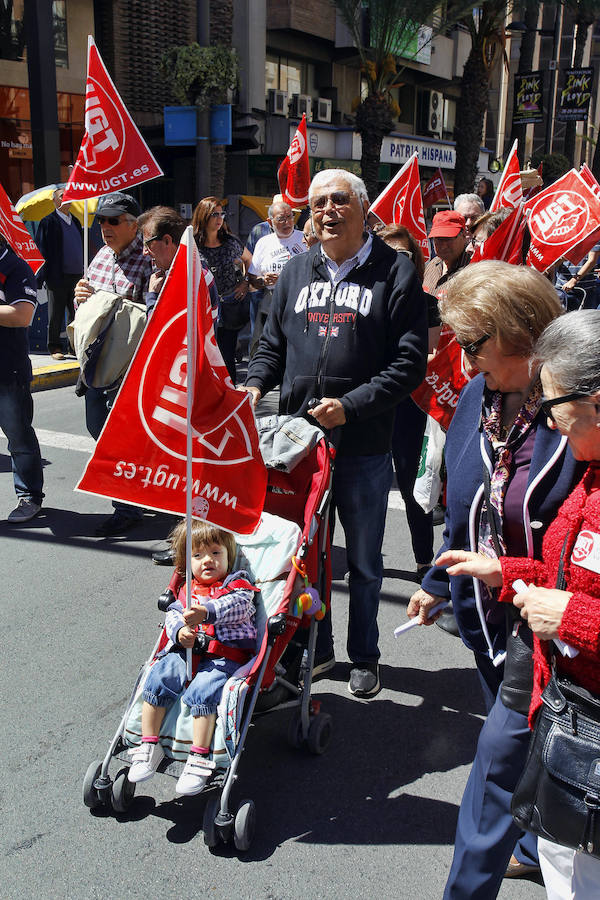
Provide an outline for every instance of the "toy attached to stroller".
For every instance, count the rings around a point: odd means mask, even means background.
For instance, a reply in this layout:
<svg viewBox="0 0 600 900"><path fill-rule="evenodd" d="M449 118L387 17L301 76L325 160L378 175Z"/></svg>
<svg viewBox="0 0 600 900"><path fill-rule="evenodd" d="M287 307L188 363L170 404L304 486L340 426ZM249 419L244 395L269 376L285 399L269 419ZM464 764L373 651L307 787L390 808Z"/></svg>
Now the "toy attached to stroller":
<svg viewBox="0 0 600 900"><path fill-rule="evenodd" d="M255 594L256 641L251 658L235 669L222 690L210 752L202 755L202 782L192 782L198 790L184 790L180 793L209 793L203 820L204 841L210 848L232 837L239 852L249 849L255 829L254 801L245 799L234 812L230 799L250 723L260 715L287 707L293 712L287 738L294 747L306 746L311 753L322 754L331 738L332 719L310 698L315 650L317 621L329 607L331 580L328 520L333 451L319 430L302 419L258 419L261 447L270 474L264 513L255 533L238 537L238 552L232 571L245 570L260 593ZM117 813L125 813L134 798L137 782L130 780L131 748L138 753L142 737L143 691L153 669L173 645L164 626L151 655L141 670L129 702L105 758L91 763L84 779L83 797L86 807L110 806ZM186 786L185 770L193 743L193 715L180 699L168 708L160 725L155 771L180 778L177 785ZM184 582L176 572L158 604L163 611L172 606ZM126 763L112 779L108 772L114 758ZM205 640L209 654L219 655L223 646L213 647L211 635Z"/></svg>

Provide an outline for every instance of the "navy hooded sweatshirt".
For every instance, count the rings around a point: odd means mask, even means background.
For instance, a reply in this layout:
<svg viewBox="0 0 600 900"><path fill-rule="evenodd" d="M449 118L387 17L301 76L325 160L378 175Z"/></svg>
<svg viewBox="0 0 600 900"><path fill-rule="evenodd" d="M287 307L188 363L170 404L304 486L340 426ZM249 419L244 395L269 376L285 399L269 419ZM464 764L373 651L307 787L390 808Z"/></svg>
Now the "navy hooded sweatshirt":
<svg viewBox="0 0 600 900"><path fill-rule="evenodd" d="M370 254L364 263L355 267L334 289L319 245L289 261L280 275L274 292L272 306L256 353L250 362L246 384L260 389L263 396L277 384L281 384L280 413L304 415L311 399L326 397L340 398L347 421L342 428L338 452L347 455L371 455L384 453L390 450L395 406L419 385L425 376L427 352L427 304L413 264L404 254L398 254L374 235Z"/></svg>

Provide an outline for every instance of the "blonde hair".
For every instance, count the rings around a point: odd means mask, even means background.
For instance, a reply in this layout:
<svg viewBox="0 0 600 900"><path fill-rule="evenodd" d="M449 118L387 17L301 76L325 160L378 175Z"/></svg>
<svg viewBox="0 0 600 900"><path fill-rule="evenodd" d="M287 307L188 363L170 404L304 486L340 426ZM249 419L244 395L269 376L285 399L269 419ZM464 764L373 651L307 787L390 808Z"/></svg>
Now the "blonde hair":
<svg viewBox="0 0 600 900"><path fill-rule="evenodd" d="M460 342L468 343L485 334L496 337L499 351L511 355L530 356L534 345L546 326L563 312L555 290L545 277L532 268L513 265L505 262L484 260L470 265L458 272L448 283L446 296L438 302L442 321L452 329Z"/></svg>
<svg viewBox="0 0 600 900"><path fill-rule="evenodd" d="M208 546L215 543L225 546L227 553L227 573L231 572L236 557L237 547L235 539L232 533L218 528L203 521L192 519L192 552L203 546ZM186 520L182 519L174 528L169 537L173 553L175 567L179 575L185 578L186 570Z"/></svg>

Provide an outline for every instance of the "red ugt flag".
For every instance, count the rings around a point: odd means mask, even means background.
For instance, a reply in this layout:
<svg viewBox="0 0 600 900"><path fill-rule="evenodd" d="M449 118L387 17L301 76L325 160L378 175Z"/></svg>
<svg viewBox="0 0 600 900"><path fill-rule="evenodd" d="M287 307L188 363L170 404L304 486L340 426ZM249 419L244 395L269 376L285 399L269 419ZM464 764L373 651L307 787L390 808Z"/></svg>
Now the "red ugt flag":
<svg viewBox="0 0 600 900"><path fill-rule="evenodd" d="M565 255L568 260L575 265L581 262L589 252L600 240L600 234L597 229L589 234L579 243L569 250ZM580 169L580 175L596 196L600 198L600 185L585 162Z"/></svg>
<svg viewBox="0 0 600 900"><path fill-rule="evenodd" d="M310 171L307 140L306 121L306 116L304 113L285 158L279 167L277 175L281 193L285 202L292 206L303 206L307 205L310 180Z"/></svg>
<svg viewBox="0 0 600 900"><path fill-rule="evenodd" d="M104 65L93 39L90 35L88 41L88 59L85 108L85 131L79 153L63 195L65 201L96 197L118 190L123 190L163 174L129 114Z"/></svg>
<svg viewBox="0 0 600 900"><path fill-rule="evenodd" d="M490 212L494 212L505 207L516 207L522 202L523 198L522 185L520 175L520 170L517 152L518 141L516 139L510 151L509 156L492 202L490 206Z"/></svg>
<svg viewBox="0 0 600 900"><path fill-rule="evenodd" d="M546 189L524 204L523 209L528 218L528 225L531 236L531 243L526 262L543 273L560 258L568 254L572 249L600 227L600 199L597 193L576 170L572 169Z"/></svg>
<svg viewBox="0 0 600 900"><path fill-rule="evenodd" d="M45 261L33 239L27 230L21 218L15 209L4 189L0 185L0 231L14 250L24 261L28 263L35 275L43 265Z"/></svg>
<svg viewBox="0 0 600 900"><path fill-rule="evenodd" d="M440 168L438 168L431 179L428 181L423 190L423 207L427 209L439 200L448 199L448 195L442 173Z"/></svg>
<svg viewBox="0 0 600 900"><path fill-rule="evenodd" d="M385 224L401 224L409 230L420 244L425 260L429 260L429 245L426 233L418 166L418 154L415 152L370 207L369 212L373 213Z"/></svg>
<svg viewBox="0 0 600 900"><path fill-rule="evenodd" d="M157 305L143 335L113 407L77 489L158 510L185 515L186 505L187 378L187 253L193 253L194 266L193 292L197 292L197 357L194 372L194 401L191 419L193 464L192 515L226 529L244 534L252 532L261 516L266 490L267 473L260 454L250 395L227 385L222 376L226 370L215 341L209 296L190 227L184 236Z"/></svg>
<svg viewBox="0 0 600 900"><path fill-rule="evenodd" d="M471 259L471 264L484 260L502 260L519 266L522 262L523 241L526 223L520 206L514 209L494 232L486 239L482 245L477 245Z"/></svg>

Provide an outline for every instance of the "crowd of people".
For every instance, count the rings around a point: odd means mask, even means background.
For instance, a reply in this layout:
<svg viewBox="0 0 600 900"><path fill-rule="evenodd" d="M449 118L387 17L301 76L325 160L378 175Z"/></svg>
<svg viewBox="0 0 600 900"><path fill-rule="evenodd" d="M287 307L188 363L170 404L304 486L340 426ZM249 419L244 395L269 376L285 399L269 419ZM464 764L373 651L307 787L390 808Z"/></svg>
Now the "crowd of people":
<svg viewBox="0 0 600 900"><path fill-rule="evenodd" d="M255 407L266 394L279 387L279 412L309 417L336 438L332 504L346 541L349 606L346 651L351 664L348 691L367 700L380 691L378 611L383 572L381 555L389 493L395 475L406 505L419 587L408 603L408 615L426 626L444 616L473 654L487 713L459 812L453 860L444 898L495 898L503 879L542 871L549 898L597 897L600 863L592 840L569 843L516 825L510 803L528 759L531 731L554 676L569 680L597 700L600 693L600 320L594 271L600 248L594 247L579 267L557 266L557 282L528 267L495 261L471 262L472 253L502 222L507 212L487 213L492 191L485 182L434 216L429 235L435 255L425 266L419 242L404 226L372 222L364 182L344 169L320 171L311 182L304 230L295 228L295 213L279 194L274 197L266 221L253 228L245 245L227 226L225 205L216 197L203 198L194 211L192 225L211 296L217 341L233 383L237 380L236 358L239 333L249 320L253 332L245 387ZM57 193L53 212L41 231L48 261L41 275L52 298L48 349L60 357L60 323L97 291L105 290L144 303L151 316L186 225L178 214L165 206L141 212L133 197L119 191L100 199L96 215L104 242L83 278L75 260L80 234ZM44 494L39 446L33 429L27 332L36 304L36 282L27 265L2 241L0 248L0 359L0 425L8 438L18 504L8 517L13 524L29 521L39 512ZM445 440L445 528L441 549L435 554L432 512L415 502L414 489L428 415L410 396L421 386L444 340L460 347L463 385ZM119 387L90 387L81 380L88 432L97 440ZM329 612L318 627L314 675L323 676L335 666L334 636ZM144 510L118 502L97 533L105 537L126 532L141 520ZM163 706L148 694L147 732L152 743ZM194 741L207 748L211 729L201 727ZM176 548L167 547L154 561L172 563ZM143 778L154 750L138 761ZM569 646L571 654L556 653L555 639ZM600 794L588 791L600 810Z"/></svg>

